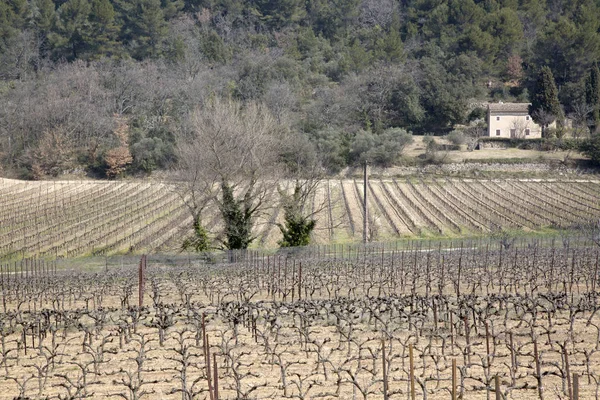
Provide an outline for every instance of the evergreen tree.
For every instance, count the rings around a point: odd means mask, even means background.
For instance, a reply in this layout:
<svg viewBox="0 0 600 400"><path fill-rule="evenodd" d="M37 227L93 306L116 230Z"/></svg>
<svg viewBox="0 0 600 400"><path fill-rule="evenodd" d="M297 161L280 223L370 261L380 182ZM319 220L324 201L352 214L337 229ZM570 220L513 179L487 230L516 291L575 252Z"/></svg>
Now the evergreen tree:
<svg viewBox="0 0 600 400"><path fill-rule="evenodd" d="M163 43L168 32L168 28L164 12L161 7L161 0L118 0L116 3L119 8L119 12L124 19L123 25L124 29L123 36L124 41L132 48L132 56L137 59L151 58L155 58L161 55Z"/></svg>
<svg viewBox="0 0 600 400"><path fill-rule="evenodd" d="M201 217L199 213L194 215L193 222L193 228L194 232L192 236L184 240L182 245L182 249L188 251L194 251L200 253L209 251L211 248L210 240L208 236L208 232L202 224Z"/></svg>
<svg viewBox="0 0 600 400"><path fill-rule="evenodd" d="M592 136L581 143L580 150L584 155L588 156L591 160L600 165L600 133L596 133L592 135Z"/></svg>
<svg viewBox="0 0 600 400"><path fill-rule="evenodd" d="M89 30L90 27L88 19L91 9L90 5L87 0L69 0L58 8L54 31L49 35L49 39L56 52L56 57L66 56L72 59L76 59L80 53L86 50L86 43L85 39L90 37Z"/></svg>
<svg viewBox="0 0 600 400"><path fill-rule="evenodd" d="M253 219L256 209L254 208L250 197L251 193L247 191L245 196L241 199L236 199L234 195L233 188L224 179L221 184L222 194L222 203L220 206L225 228L225 237L224 244L226 249L233 250L247 249L248 247L255 238L252 234Z"/></svg>
<svg viewBox="0 0 600 400"><path fill-rule="evenodd" d="M29 22L37 36L39 53L44 57L49 55L50 49L48 38L48 36L52 31L56 14L55 6L52 0L37 0L31 3L32 10L29 18Z"/></svg>
<svg viewBox="0 0 600 400"><path fill-rule="evenodd" d="M306 11L304 7L303 1L295 0L253 0L252 3L254 13L271 28L279 30L286 26L296 23L305 17Z"/></svg>
<svg viewBox="0 0 600 400"><path fill-rule="evenodd" d="M542 126L542 136L546 138L548 125L561 117L562 113L558 97L558 92L552 72L548 66L543 66L539 74L532 94L531 103L529 107L529 112L535 122Z"/></svg>
<svg viewBox="0 0 600 400"><path fill-rule="evenodd" d="M114 9L109 0L92 0L91 7L91 11L89 19L90 23L90 36L87 38L92 49L92 58L100 58L104 56L110 56L117 52L118 44L117 39L119 28L115 21L116 14Z"/></svg>
<svg viewBox="0 0 600 400"><path fill-rule="evenodd" d="M375 47L374 52L376 58L389 62L400 62L404 57L404 46L401 39L400 32L400 22L397 16L394 16L392 23L387 32L381 34L381 32L377 32L379 35L375 42Z"/></svg>
<svg viewBox="0 0 600 400"><path fill-rule="evenodd" d="M316 220L313 219L313 214L307 215L303 215L303 209L305 205L308 191L297 181L293 192L291 195L280 189L279 191L283 202L284 216L284 224L277 224L283 236L282 240L278 243L282 247L293 247L306 246L310 244L310 240L311 234L316 225Z"/></svg>
<svg viewBox="0 0 600 400"><path fill-rule="evenodd" d="M28 9L26 0L4 0L0 2L0 52L4 51L6 45L10 38L17 35L20 30L24 29L25 25L25 17Z"/></svg>
<svg viewBox="0 0 600 400"><path fill-rule="evenodd" d="M9 6L5 2L0 2L0 51L3 51L7 41L15 34L15 29L12 27L10 22L13 17L13 13Z"/></svg>
<svg viewBox="0 0 600 400"><path fill-rule="evenodd" d="M593 133L600 124L600 70L597 64L593 64L595 65L589 70L587 78L585 87L586 101L587 105L591 107L592 111L592 120L590 125L590 129Z"/></svg>

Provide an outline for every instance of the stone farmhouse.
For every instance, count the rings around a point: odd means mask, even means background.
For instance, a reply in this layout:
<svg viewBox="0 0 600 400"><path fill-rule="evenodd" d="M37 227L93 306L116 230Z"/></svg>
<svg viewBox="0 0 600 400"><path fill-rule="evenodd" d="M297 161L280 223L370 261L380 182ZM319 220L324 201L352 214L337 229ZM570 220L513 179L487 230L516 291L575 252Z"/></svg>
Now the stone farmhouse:
<svg viewBox="0 0 600 400"><path fill-rule="evenodd" d="M541 138L542 132L541 126L535 123L529 114L528 108L530 103L500 103L490 103L487 108L488 130L488 136L492 137L507 138L518 138L522 139L535 138Z"/></svg>

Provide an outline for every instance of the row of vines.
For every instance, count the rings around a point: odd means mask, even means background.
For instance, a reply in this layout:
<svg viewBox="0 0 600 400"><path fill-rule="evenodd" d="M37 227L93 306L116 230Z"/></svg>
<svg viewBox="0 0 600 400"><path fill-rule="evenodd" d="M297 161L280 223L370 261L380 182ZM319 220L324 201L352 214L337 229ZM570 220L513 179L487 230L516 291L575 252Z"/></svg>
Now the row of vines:
<svg viewBox="0 0 600 400"><path fill-rule="evenodd" d="M86 181L26 182L0 179L0 257L7 259L25 258L34 256L52 258L110 254L128 252L171 252L179 249L183 239L191 230L191 217L170 184L145 182L92 182ZM600 216L600 183L596 181L547 181L437 179L433 180L371 179L367 190L368 221L368 237L372 240L390 240L403 237L468 236L484 234L501 229L517 230L521 229L536 230L546 227L568 228ZM319 186L309 204L316 215L317 227L312 241L319 244L357 240L363 236L363 183L355 180L328 180ZM270 204L255 225L259 247L276 247L280 236L276 223L282 221L283 213L279 204L277 191L273 189ZM218 231L220 222L216 210L209 210L206 220L208 231Z"/></svg>
<svg viewBox="0 0 600 400"><path fill-rule="evenodd" d="M548 244L534 241L466 246L457 245L451 248L416 246L409 249L337 254L333 257L256 256L236 263L203 263L190 260L163 265L149 259L138 266L104 267L96 271L60 270L54 262L35 261L1 265L0 344L0 398L79 399L83 398L166 399L551 399L600 399L600 305L598 287L600 248L591 242L564 238Z"/></svg>

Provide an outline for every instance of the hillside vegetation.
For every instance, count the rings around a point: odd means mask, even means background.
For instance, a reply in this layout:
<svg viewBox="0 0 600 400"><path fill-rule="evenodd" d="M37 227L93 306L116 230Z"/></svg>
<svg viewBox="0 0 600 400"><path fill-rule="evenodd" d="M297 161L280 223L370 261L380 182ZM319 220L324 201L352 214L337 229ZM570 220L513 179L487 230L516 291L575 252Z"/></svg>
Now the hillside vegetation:
<svg viewBox="0 0 600 400"><path fill-rule="evenodd" d="M8 0L0 3L0 167L14 176L36 179L69 171L84 171L102 178L166 168L176 162L175 146L186 129L190 114L215 96L265 104L280 124L311 143L310 151L316 152L331 172L364 159L364 153L384 165L396 162L399 150L395 143L406 133L440 133L484 117L472 103L484 100L528 101L538 73L544 65L551 68L566 115L575 115L586 129L588 119L597 117L597 101L585 90L588 73L600 56L600 7L593 0L408 0L274 1L264 0Z"/></svg>
<svg viewBox="0 0 600 400"><path fill-rule="evenodd" d="M61 257L123 253L171 253L180 251L183 239L192 234L192 217L171 184L140 182L102 182L80 181L28 182L3 179L0 185L0 258L10 259L24 256ZM600 182L584 180L551 181L547 180L462 180L456 179L419 181L399 179L372 179L368 188L369 239L382 241L419 237L461 237L523 231L542 231L548 228L571 228L600 216ZM362 183L354 180L331 180L322 182L307 203L317 222L311 241L317 244L357 242L362 238ZM282 235L275 223L283 221L283 209L277 192L273 189L268 206L252 226L255 247L275 248ZM223 235L223 222L214 206L205 211L204 223L212 240Z"/></svg>

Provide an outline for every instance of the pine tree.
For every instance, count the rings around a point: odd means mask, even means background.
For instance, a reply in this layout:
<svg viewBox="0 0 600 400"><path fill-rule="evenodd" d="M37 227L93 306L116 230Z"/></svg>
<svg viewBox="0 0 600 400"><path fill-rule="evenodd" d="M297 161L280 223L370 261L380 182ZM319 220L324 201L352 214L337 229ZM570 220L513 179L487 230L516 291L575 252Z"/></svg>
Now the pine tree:
<svg viewBox="0 0 600 400"><path fill-rule="evenodd" d="M558 98L558 92L552 72L548 66L544 66L539 73L532 96L529 108L529 112L535 122L542 126L542 136L546 137L547 133L547 129L550 124L562 116L562 112Z"/></svg>
<svg viewBox="0 0 600 400"><path fill-rule="evenodd" d="M600 125L600 70L596 64L589 70L585 86L586 92L586 101L587 105L591 107L592 113L592 120L590 127L591 132L595 132L596 128Z"/></svg>
<svg viewBox="0 0 600 400"><path fill-rule="evenodd" d="M109 56L114 55L118 48L117 35L118 37L119 27L115 22L116 13L112 5L109 0L92 0L91 5L91 11L89 19L90 23L90 36L86 38L93 50L92 55L93 58L100 58L104 56Z"/></svg>
<svg viewBox="0 0 600 400"><path fill-rule="evenodd" d="M55 5L52 0L36 0L32 2L32 12L29 18L29 22L37 36L38 40L38 46L40 54L44 57L49 56L50 48L48 37L53 28L56 15Z"/></svg>
<svg viewBox="0 0 600 400"><path fill-rule="evenodd" d="M86 45L85 38L89 37L89 29L90 27L88 19L91 8L87 0L69 0L58 8L54 32L50 33L48 37L52 45L57 52L56 57L67 56L73 59L78 58L79 54L86 50Z"/></svg>
<svg viewBox="0 0 600 400"><path fill-rule="evenodd" d="M122 39L131 49L131 54L135 59L156 58L162 55L164 41L168 32L168 27L164 11L161 7L161 0L116 0L115 4L119 14L124 17L123 22L124 30L122 34Z"/></svg>
<svg viewBox="0 0 600 400"><path fill-rule="evenodd" d="M392 23L387 32L383 33L375 42L375 54L376 58L391 62L400 62L404 57L404 47L400 35L400 22L397 16L394 16Z"/></svg>

